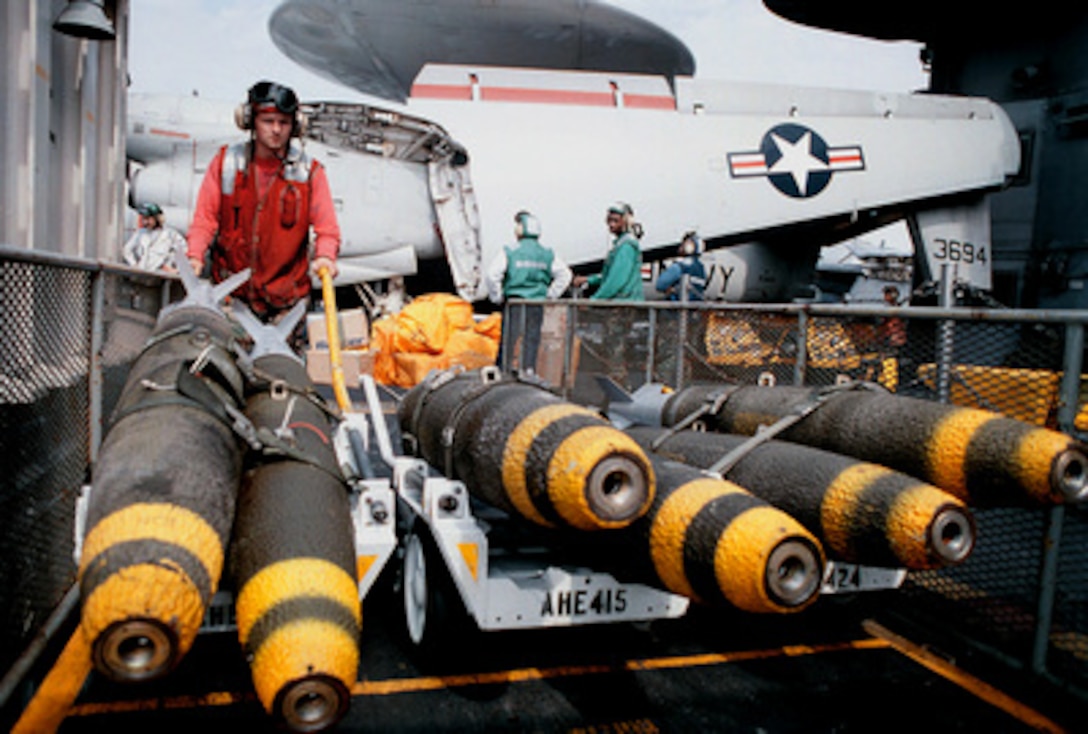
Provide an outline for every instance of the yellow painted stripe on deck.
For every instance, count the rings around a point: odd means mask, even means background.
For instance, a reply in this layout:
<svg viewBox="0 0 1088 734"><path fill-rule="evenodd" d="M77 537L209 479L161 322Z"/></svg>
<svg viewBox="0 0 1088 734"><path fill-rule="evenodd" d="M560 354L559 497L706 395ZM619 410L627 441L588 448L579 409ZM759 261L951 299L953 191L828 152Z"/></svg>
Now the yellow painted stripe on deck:
<svg viewBox="0 0 1088 734"><path fill-rule="evenodd" d="M885 641L894 649L988 703L1013 716L1022 722L1038 731L1053 734L1065 734L1066 730L1058 724L1032 708L967 672L951 664L924 648L892 632L873 620L864 620L862 627L870 634Z"/></svg>
<svg viewBox="0 0 1088 734"><path fill-rule="evenodd" d="M635 659L616 664L513 669L495 672L441 676L357 681L350 689L353 696L386 696L485 685L518 683L579 676L633 672L647 672L722 665L758 660L825 654L855 650L883 650L892 646L882 639L865 638L857 640L814 645L787 646L780 648ZM73 716L88 716L156 710L236 705L252 699L244 692L213 692L198 696L179 696L98 703L77 704L69 713Z"/></svg>
<svg viewBox="0 0 1088 734"><path fill-rule="evenodd" d="M89 640L81 627L77 626L53 667L43 680L32 698L11 730L12 734L40 734L44 732L55 732L69 713L93 667Z"/></svg>

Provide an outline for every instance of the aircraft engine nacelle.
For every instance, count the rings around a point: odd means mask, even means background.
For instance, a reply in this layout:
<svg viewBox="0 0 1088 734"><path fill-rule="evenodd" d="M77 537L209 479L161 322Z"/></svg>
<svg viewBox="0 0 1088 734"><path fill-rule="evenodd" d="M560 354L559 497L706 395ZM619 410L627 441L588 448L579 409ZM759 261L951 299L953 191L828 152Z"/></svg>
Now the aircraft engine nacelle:
<svg viewBox="0 0 1088 734"><path fill-rule="evenodd" d="M798 286L808 282L815 263L817 252L812 248L798 248L790 253L785 253L779 248L760 242L752 242L709 251L702 256L707 272L706 300L719 300L735 303L788 301L799 295L796 291Z"/></svg>

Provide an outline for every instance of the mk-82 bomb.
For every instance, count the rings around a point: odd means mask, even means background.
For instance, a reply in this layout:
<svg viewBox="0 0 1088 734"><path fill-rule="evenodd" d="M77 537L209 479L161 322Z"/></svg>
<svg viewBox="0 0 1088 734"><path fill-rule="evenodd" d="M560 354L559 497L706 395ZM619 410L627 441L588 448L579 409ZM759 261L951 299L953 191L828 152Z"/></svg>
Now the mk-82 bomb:
<svg viewBox="0 0 1088 734"><path fill-rule="evenodd" d="M712 431L748 435L792 416L800 418L778 435L782 439L819 448L888 467L923 479L974 506L992 506L1078 502L1088 499L1088 462L1083 445L1065 434L983 410L952 406L893 394L859 385L822 389L780 386L770 387L717 385L689 387L670 395L656 389L628 397L628 403L612 401L609 411L630 412L646 425L645 415L655 413L663 426L686 424L695 416Z"/></svg>
<svg viewBox="0 0 1088 734"><path fill-rule="evenodd" d="M820 542L795 519L732 482L726 481L687 465L654 456L652 460L657 481L657 494L647 514L609 539L613 554L618 550L630 556L628 563L636 579L710 605L727 604L742 610L757 613L783 613L801 610L817 598L825 561Z"/></svg>
<svg viewBox="0 0 1088 734"><path fill-rule="evenodd" d="M436 373L404 395L398 410L402 433L408 437L409 449L452 478L460 479L477 498L542 526L594 530L626 526L647 511L654 496L654 477L650 462L636 443L593 411L565 401L540 386L502 377L496 370Z"/></svg>
<svg viewBox="0 0 1088 734"><path fill-rule="evenodd" d="M302 302L277 326L263 326L242 306L236 304L236 314L255 342L246 364L253 373L244 411L262 448L251 453L239 492L230 564L236 589L236 613L239 638L250 666L256 694L267 712L293 731L318 731L333 725L346 713L358 671L361 611L355 574L355 555L349 495L332 446L330 413L323 399L316 394L300 359L288 349L286 339L304 313L306 303Z"/></svg>
<svg viewBox="0 0 1088 734"><path fill-rule="evenodd" d="M243 381L231 352L233 328L217 303L248 278L248 270L214 288L197 280L183 257L178 262L188 293L183 302L163 309L149 341L131 368L95 466L79 572L82 606L81 627L90 643L96 669L119 682L158 678L172 669L193 643L210 599L218 587L234 514L236 493L242 465L242 444L232 427L242 401Z"/></svg>
<svg viewBox="0 0 1088 734"><path fill-rule="evenodd" d="M975 530L972 516L963 502L942 490L900 472L811 447L774 440L746 446L751 439L735 435L688 430L671 433L659 428L628 428L628 433L648 451L703 469L718 469L722 476L788 513L815 534L831 557L854 563L915 569L932 569L965 561L974 546Z"/></svg>

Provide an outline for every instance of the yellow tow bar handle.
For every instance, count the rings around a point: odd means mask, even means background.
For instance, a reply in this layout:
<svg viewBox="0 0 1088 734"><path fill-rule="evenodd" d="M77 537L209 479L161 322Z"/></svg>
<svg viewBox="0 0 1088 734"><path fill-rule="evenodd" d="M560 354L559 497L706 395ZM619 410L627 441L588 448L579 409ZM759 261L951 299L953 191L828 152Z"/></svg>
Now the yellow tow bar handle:
<svg viewBox="0 0 1088 734"><path fill-rule="evenodd" d="M343 370L339 328L332 278L327 267L321 267L318 272L322 285L322 293L324 305L326 328L329 346L331 369L332 386L337 403L341 411L348 412L353 408L347 389Z"/></svg>

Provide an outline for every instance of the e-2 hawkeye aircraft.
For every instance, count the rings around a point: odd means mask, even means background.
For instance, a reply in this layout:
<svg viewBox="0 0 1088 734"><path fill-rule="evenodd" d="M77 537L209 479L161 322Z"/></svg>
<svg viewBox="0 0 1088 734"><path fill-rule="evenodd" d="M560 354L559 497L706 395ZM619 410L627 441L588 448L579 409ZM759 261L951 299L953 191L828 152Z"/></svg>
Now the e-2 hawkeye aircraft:
<svg viewBox="0 0 1088 734"><path fill-rule="evenodd" d="M303 145L327 167L343 233L341 284L407 275L438 276L469 301L483 297L482 268L511 239L514 213L527 208L543 222L543 240L578 271L597 269L609 249L603 211L616 199L630 203L645 230L642 245L646 262L672 256L683 232L697 229L709 250L713 296L733 301L786 301L793 286L809 282L820 248L898 220L908 221L925 278L937 278L943 263L957 268L957 278L984 289L990 288L990 224L987 197L1018 172L1021 156L1018 134L1001 108L987 99L781 86L696 79L694 59L681 41L646 20L598 1L508 2L484 5L466 0L420 4L384 0L287 0L271 15L270 30L277 47L301 65L383 103L311 102ZM156 201L182 227L190 220L203 170L216 147L239 137L231 122L234 103L131 95L127 140L133 202Z"/></svg>

